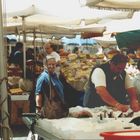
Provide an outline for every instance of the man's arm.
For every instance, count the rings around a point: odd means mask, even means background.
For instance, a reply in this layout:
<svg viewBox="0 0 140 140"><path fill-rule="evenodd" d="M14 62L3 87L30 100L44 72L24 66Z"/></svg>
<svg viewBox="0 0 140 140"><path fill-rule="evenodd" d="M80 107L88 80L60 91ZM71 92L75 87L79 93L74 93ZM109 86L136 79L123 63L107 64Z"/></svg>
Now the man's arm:
<svg viewBox="0 0 140 140"><path fill-rule="evenodd" d="M125 112L128 110L128 106L126 105L121 104L116 100L112 97L105 87L101 86L97 86L99 87L96 87L96 91L104 102L113 107L114 107L119 110Z"/></svg>
<svg viewBox="0 0 140 140"><path fill-rule="evenodd" d="M126 73L125 82L125 86L128 94L130 98L130 105L131 109L135 112L139 111L140 109L139 103L137 97L137 93L136 89L133 84L133 82L129 75Z"/></svg>
<svg viewBox="0 0 140 140"><path fill-rule="evenodd" d="M42 105L42 101L43 97L42 99L42 94L37 94L36 97L36 108L38 112L40 112Z"/></svg>
<svg viewBox="0 0 140 140"><path fill-rule="evenodd" d="M96 90L96 91L104 102L111 106L112 106L118 109L119 110L124 111L124 112L128 110L128 106L121 104L114 99L111 95L106 88L106 78L104 73L102 69L98 68L96 68L93 72L91 77L91 81L94 83Z"/></svg>
<svg viewBox="0 0 140 140"><path fill-rule="evenodd" d="M137 92L135 88L133 87L129 88L128 87L127 91L130 98L130 106L133 111L136 112L140 110L140 106L137 98Z"/></svg>

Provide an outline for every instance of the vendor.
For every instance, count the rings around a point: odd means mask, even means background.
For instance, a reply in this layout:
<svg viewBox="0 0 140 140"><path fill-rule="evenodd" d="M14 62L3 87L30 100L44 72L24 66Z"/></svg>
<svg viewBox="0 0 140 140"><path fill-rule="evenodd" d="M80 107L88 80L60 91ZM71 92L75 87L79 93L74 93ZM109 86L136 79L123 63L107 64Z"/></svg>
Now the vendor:
<svg viewBox="0 0 140 140"><path fill-rule="evenodd" d="M89 108L102 106L106 105L111 106L117 108L117 110L123 111L123 112L127 111L129 107L128 105L130 104L131 109L136 112L140 110L139 104L137 98L136 90L133 86L133 82L130 80L129 76L126 72L125 69L128 59L125 55L119 53L114 56L113 56L111 60L104 64L102 64L99 66L94 67L89 77L89 81L87 85L86 85L84 98L83 105L86 107L91 107Z"/></svg>

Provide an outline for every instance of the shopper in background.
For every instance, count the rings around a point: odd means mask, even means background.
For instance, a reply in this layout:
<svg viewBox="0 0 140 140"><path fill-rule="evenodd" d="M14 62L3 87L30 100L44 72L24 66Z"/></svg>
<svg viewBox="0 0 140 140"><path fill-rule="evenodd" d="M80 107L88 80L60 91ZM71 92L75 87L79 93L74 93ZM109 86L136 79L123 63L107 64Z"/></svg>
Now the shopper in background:
<svg viewBox="0 0 140 140"><path fill-rule="evenodd" d="M73 53L79 54L79 49L80 48L76 47L73 49Z"/></svg>
<svg viewBox="0 0 140 140"><path fill-rule="evenodd" d="M44 48L46 52L45 58L47 56L51 56L55 58L56 62L56 67L55 71L58 77L59 77L60 73L60 55L55 51L55 47L56 45L52 42L47 42L44 46ZM44 65L44 62L43 63Z"/></svg>
<svg viewBox="0 0 140 140"><path fill-rule="evenodd" d="M15 48L15 50L13 54L12 59L13 61L11 62L18 66L23 70L23 43L21 42L17 42Z"/></svg>
<svg viewBox="0 0 140 140"><path fill-rule="evenodd" d="M136 112L140 110L139 103L138 103L136 90L133 85L133 83L130 79L128 75L125 70L125 66L126 66L128 60L127 56L124 55L119 53L120 54L117 54L108 62L99 66L93 68L89 77L89 81L87 85L86 85L84 97L83 105L87 107L96 107L103 106L105 105L114 107L121 111L126 112L129 108L128 104L129 106L130 104L131 109Z"/></svg>
<svg viewBox="0 0 140 140"><path fill-rule="evenodd" d="M137 63L137 68L139 71L138 75L137 73L133 80L134 86L136 87L137 91L138 99L140 103L140 59Z"/></svg>
<svg viewBox="0 0 140 140"><path fill-rule="evenodd" d="M66 51L62 48L60 50L59 48L59 53L60 57L67 57L70 53Z"/></svg>
<svg viewBox="0 0 140 140"><path fill-rule="evenodd" d="M8 61L10 65L11 64L14 63L12 64L17 64L21 66L22 66L23 62L18 62L23 60L23 43L21 42L17 42L15 47L11 53ZM18 59L19 57L19 61Z"/></svg>
<svg viewBox="0 0 140 140"><path fill-rule="evenodd" d="M51 42L47 42L44 46L44 48L46 52L46 56L50 56L50 55L54 57L55 58L57 63L59 63L60 59L60 55L55 51L55 47L56 45L55 44Z"/></svg>
<svg viewBox="0 0 140 140"><path fill-rule="evenodd" d="M31 60L33 61L34 59L34 50L32 48L28 48L26 51L26 61Z"/></svg>

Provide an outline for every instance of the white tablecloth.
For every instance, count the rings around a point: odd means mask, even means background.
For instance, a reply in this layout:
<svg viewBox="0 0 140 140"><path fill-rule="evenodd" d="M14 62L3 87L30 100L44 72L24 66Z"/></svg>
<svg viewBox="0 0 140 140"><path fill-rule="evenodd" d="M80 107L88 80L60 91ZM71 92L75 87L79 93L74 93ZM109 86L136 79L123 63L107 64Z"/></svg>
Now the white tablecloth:
<svg viewBox="0 0 140 140"><path fill-rule="evenodd" d="M93 116L89 118L76 118L70 117L59 119L38 119L35 124L34 129L35 127L35 132L47 140L65 140L63 139L70 140L83 140L87 139L96 140L103 140L104 138L100 136L101 131L102 132L111 131L130 130L135 130L139 129L139 127L132 123L129 123L132 118L103 118L103 120L100 120L100 117L97 117L95 112L97 112L98 108L96 111L94 108Z"/></svg>

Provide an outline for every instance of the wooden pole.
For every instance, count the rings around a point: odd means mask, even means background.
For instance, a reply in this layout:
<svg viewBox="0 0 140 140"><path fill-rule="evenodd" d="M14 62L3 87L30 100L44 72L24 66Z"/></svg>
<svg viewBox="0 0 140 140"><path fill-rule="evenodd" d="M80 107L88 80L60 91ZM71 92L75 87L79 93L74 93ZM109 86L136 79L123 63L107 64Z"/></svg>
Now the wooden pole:
<svg viewBox="0 0 140 140"><path fill-rule="evenodd" d="M1 110L2 124L3 128L2 126L2 134L3 140L10 140L9 132L8 130L9 126L8 117L8 100L7 100L8 98L6 81L7 73L7 64L6 60L7 57L6 52L7 54L6 49L6 47L4 47L4 40L3 27L3 23L2 18L3 20L2 13L2 0L0 0L0 100Z"/></svg>

